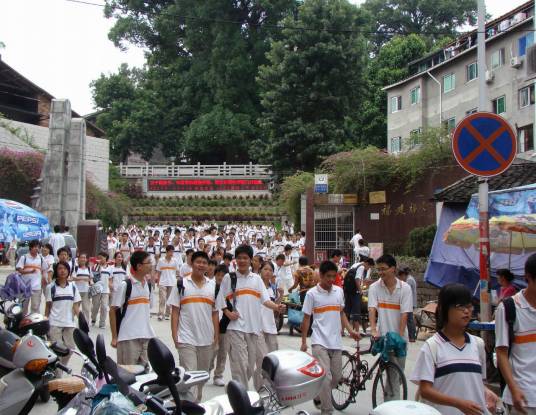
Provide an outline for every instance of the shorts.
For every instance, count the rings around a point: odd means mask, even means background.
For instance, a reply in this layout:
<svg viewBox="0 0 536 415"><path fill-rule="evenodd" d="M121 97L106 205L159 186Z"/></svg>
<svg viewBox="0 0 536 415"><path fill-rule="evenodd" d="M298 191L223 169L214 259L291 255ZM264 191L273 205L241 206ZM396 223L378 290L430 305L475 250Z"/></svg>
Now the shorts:
<svg viewBox="0 0 536 415"><path fill-rule="evenodd" d="M347 316L349 321L359 321L361 316L361 294L356 293L349 297L346 297L344 311Z"/></svg>

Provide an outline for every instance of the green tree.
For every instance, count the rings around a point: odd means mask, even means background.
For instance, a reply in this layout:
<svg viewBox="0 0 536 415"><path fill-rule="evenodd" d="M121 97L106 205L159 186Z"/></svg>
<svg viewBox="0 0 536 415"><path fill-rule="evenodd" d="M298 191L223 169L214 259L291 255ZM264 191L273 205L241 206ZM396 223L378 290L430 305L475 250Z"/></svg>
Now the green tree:
<svg viewBox="0 0 536 415"><path fill-rule="evenodd" d="M371 16L375 34L372 36L373 52L378 53L383 45L394 35L420 34L425 35L430 47L438 40L446 36L455 36L459 28L466 24L475 25L477 13L477 0L367 0L362 6Z"/></svg>
<svg viewBox="0 0 536 415"><path fill-rule="evenodd" d="M387 130L386 118L387 110L387 94L382 88L406 78L409 74L407 64L412 61L424 55L428 50L424 36L412 34L407 36L396 36L384 45L377 56L369 62L365 77L367 86L364 90L363 104L359 122L360 128L357 133L361 145L372 145L382 148L386 147L386 139L385 135Z"/></svg>
<svg viewBox="0 0 536 415"><path fill-rule="evenodd" d="M299 169L311 172L324 157L339 151L351 138L352 125L357 118L363 89L362 78L365 54L365 40L359 31L364 25L364 20L358 8L343 0L306 0L299 8L297 19L288 16L283 21L282 39L273 41L268 55L269 65L260 66L258 80L264 110L258 123L264 134L263 141L253 148L255 152L261 147L264 160L274 165L275 170Z"/></svg>
<svg viewBox="0 0 536 415"><path fill-rule="evenodd" d="M239 147L248 145L256 136L255 122L261 111L255 78L259 64L265 63L270 39L278 35L277 23L295 7L295 0L239 0L231 2L219 0L177 0L173 2L162 0L147 2L120 0L106 0L105 15L117 20L108 37L119 47L124 48L130 43L140 46L147 50L147 66L143 81L136 84L137 99L130 103L126 116L112 112L107 123L115 127L114 135L120 138L120 155L130 150L141 151L144 157L150 158L153 149L160 144L165 155L183 155L198 162L200 144L191 140L210 140L214 146L203 149L202 159L217 162L227 161L231 151L221 151L222 147L239 141ZM200 137L202 133L211 133L211 137ZM207 125L207 121L220 124ZM235 133L240 125L240 135ZM145 136L140 140L136 134ZM236 158L233 154L229 162ZM123 100L129 100L128 94Z"/></svg>

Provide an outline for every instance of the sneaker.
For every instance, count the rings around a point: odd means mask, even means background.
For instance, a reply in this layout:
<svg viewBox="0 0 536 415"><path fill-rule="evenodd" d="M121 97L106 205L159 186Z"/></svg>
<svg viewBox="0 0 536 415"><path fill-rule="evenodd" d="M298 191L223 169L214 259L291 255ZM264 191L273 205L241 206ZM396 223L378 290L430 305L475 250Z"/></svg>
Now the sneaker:
<svg viewBox="0 0 536 415"><path fill-rule="evenodd" d="M163 320L162 316L158 316L158 321L162 321Z"/></svg>
<svg viewBox="0 0 536 415"><path fill-rule="evenodd" d="M215 386L219 386L221 387L225 386L225 383L222 378L214 378L214 382L213 382Z"/></svg>
<svg viewBox="0 0 536 415"><path fill-rule="evenodd" d="M165 316L165 320L170 320L170 316Z"/></svg>
<svg viewBox="0 0 536 415"><path fill-rule="evenodd" d="M96 321L92 320L91 324L93 325L91 326L95 326L96 325Z"/></svg>
<svg viewBox="0 0 536 415"><path fill-rule="evenodd" d="M321 403L320 399L316 398L313 399L313 403L315 407L315 408L320 409L321 405Z"/></svg>

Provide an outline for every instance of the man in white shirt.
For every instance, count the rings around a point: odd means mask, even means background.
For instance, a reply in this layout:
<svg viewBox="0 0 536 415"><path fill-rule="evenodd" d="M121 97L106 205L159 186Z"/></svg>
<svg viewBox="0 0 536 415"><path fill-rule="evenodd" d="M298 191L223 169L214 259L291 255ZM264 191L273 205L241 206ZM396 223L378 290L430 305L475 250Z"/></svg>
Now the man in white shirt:
<svg viewBox="0 0 536 415"><path fill-rule="evenodd" d="M166 305L168 299L174 286L176 285L179 269L179 265L177 261L174 257L174 249L173 245L167 245L165 256L159 259L156 269L159 289L159 307L158 320L160 321L164 318L169 321L170 311L170 307Z"/></svg>
<svg viewBox="0 0 536 415"><path fill-rule="evenodd" d="M260 276L251 272L250 269L253 252L252 247L243 245L236 248L236 255L237 269L236 273L226 275L222 281L217 299L217 305L230 321L225 335L230 344L230 362L232 378L238 381L248 388L248 382L254 372L256 360L256 353L258 341L257 337L262 329L261 310L262 304L272 310L281 312L285 311L285 306L276 304L271 301L265 286ZM228 298L234 307L232 312L228 310L226 301ZM234 284L231 279L235 279Z"/></svg>
<svg viewBox="0 0 536 415"><path fill-rule="evenodd" d="M41 300L42 287L47 286L48 264L40 254L39 255L40 244L38 240L33 240L29 242L29 253L20 258L16 266L16 271L20 273L25 279L30 279L31 283L32 294L30 299L25 299L23 303L23 313L27 314L31 300L31 313L39 313Z"/></svg>
<svg viewBox="0 0 536 415"><path fill-rule="evenodd" d="M55 259L57 262L58 258L57 251L61 248L65 246L66 244L64 236L60 231L61 229L59 225L55 225L54 228L54 233L50 236L49 241L53 248L52 256L53 254Z"/></svg>
<svg viewBox="0 0 536 415"><path fill-rule="evenodd" d="M381 278L369 287L368 294L369 321L371 329L371 333L374 338L381 336L385 336L388 332L396 332L408 342L408 331L407 327L408 313L413 312L413 305L411 289L408 284L400 280L396 276L396 259L387 253L376 260L377 270ZM395 386L393 390L385 391L389 394L384 397L386 401L399 399L400 395L400 388ZM390 360L397 364L404 372L405 364L405 357L398 357L391 353ZM388 375L392 380L392 385L398 385L399 381L397 373L393 371Z"/></svg>
<svg viewBox="0 0 536 415"><path fill-rule="evenodd" d="M186 262L181 265L179 269L179 277L184 278L190 276L192 272L191 262L191 258L194 252L194 249L187 249L185 254L186 258Z"/></svg>
<svg viewBox="0 0 536 415"><path fill-rule="evenodd" d="M536 415L536 283L536 254L532 254L525 263L525 278L527 282L527 288L519 292L512 297L500 303L496 310L495 320L496 328L496 349L499 367L507 386L503 394L503 401L509 408L511 414L516 415L521 414ZM512 307L515 313L512 332L510 332L506 314L506 301L513 301Z"/></svg>
<svg viewBox="0 0 536 415"><path fill-rule="evenodd" d="M112 347L117 348L117 363L123 365L133 365L140 364L148 367L147 347L149 340L155 336L150 320L150 289L145 277L151 270L151 262L148 253L141 251L132 253L130 260L130 269L131 275L121 283L117 292L113 299L109 313L112 339L111 343ZM121 316L119 330L116 313ZM131 288L130 294L127 298L129 284Z"/></svg>
<svg viewBox="0 0 536 415"><path fill-rule="evenodd" d="M359 341L360 335L353 330L344 312L344 297L343 290L339 287L334 285L337 273L337 267L332 261L323 261L319 267L320 283L307 292L302 309L304 316L301 329L302 333L302 343L301 348L302 352L307 352L307 335L309 331L311 316L313 316L311 343L313 356L318 359L326 373L320 394L315 400L315 404L320 406L322 415L331 415L334 410L331 398L331 391L338 383L342 374L342 328L346 329L352 338Z"/></svg>
<svg viewBox="0 0 536 415"><path fill-rule="evenodd" d="M350 244L352 245L354 252L356 255L356 259L358 258L357 255L358 250L359 246L359 241L363 238L360 232L360 229L357 229L356 232L352 238L351 237Z"/></svg>
<svg viewBox="0 0 536 415"><path fill-rule="evenodd" d="M197 251L192 256L192 275L185 278L179 283L174 285L167 304L172 306L171 330L173 339L178 351L181 366L190 371L200 370L209 371L212 360L214 349L218 345L219 327L218 311L215 307L215 280L205 277L209 259L205 252ZM204 384L200 384L198 388L197 394L193 395L191 388L188 393L194 399L188 399L198 402L202 399L202 391Z"/></svg>

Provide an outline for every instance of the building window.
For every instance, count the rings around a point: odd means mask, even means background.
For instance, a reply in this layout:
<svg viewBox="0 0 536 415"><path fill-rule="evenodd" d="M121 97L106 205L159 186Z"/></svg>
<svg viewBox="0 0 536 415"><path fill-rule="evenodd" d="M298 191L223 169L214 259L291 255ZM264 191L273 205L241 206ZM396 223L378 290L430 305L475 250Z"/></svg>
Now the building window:
<svg viewBox="0 0 536 415"><path fill-rule="evenodd" d="M519 107L522 108L526 107L535 103L534 84L531 85L523 88L519 90Z"/></svg>
<svg viewBox="0 0 536 415"><path fill-rule="evenodd" d="M474 62L466 66L467 83L468 82L477 78L478 76L478 67L476 62Z"/></svg>
<svg viewBox="0 0 536 415"><path fill-rule="evenodd" d="M448 74L450 75L445 75L443 78L443 93L447 93L455 89L455 74Z"/></svg>
<svg viewBox="0 0 536 415"><path fill-rule="evenodd" d="M518 152L521 153L532 150L534 150L533 124L531 124L517 129L518 145Z"/></svg>
<svg viewBox="0 0 536 415"><path fill-rule="evenodd" d="M534 32L530 32L518 39L518 52L519 56L525 56L526 54L526 49L534 43Z"/></svg>
<svg viewBox="0 0 536 415"><path fill-rule="evenodd" d="M491 56L491 69L493 70L498 68L504 65L505 61L505 50L506 49L502 48L493 53Z"/></svg>
<svg viewBox="0 0 536 415"><path fill-rule="evenodd" d="M467 111L466 111L465 115L466 113L466 116L468 116L477 112L478 112L478 109L477 108L473 108L471 109Z"/></svg>
<svg viewBox="0 0 536 415"><path fill-rule="evenodd" d="M391 152L393 153L397 153L401 151L401 137L394 137L392 138L391 139Z"/></svg>
<svg viewBox="0 0 536 415"><path fill-rule="evenodd" d="M419 103L420 101L420 86L417 86L410 91L410 97L411 105L414 105Z"/></svg>
<svg viewBox="0 0 536 415"><path fill-rule="evenodd" d="M394 96L396 97L391 97L391 112L393 113L401 110L402 108L402 97L400 96Z"/></svg>
<svg viewBox="0 0 536 415"><path fill-rule="evenodd" d="M456 128L456 121L455 116L444 121L443 122L443 127L446 128L447 132L450 133Z"/></svg>
<svg viewBox="0 0 536 415"><path fill-rule="evenodd" d="M493 108L493 112L496 114L502 114L506 112L506 101L505 96L502 96L492 101Z"/></svg>
<svg viewBox="0 0 536 415"><path fill-rule="evenodd" d="M421 137L422 129L420 126L419 128L411 131L410 133L409 142L410 148L413 148L420 144L421 144Z"/></svg>

